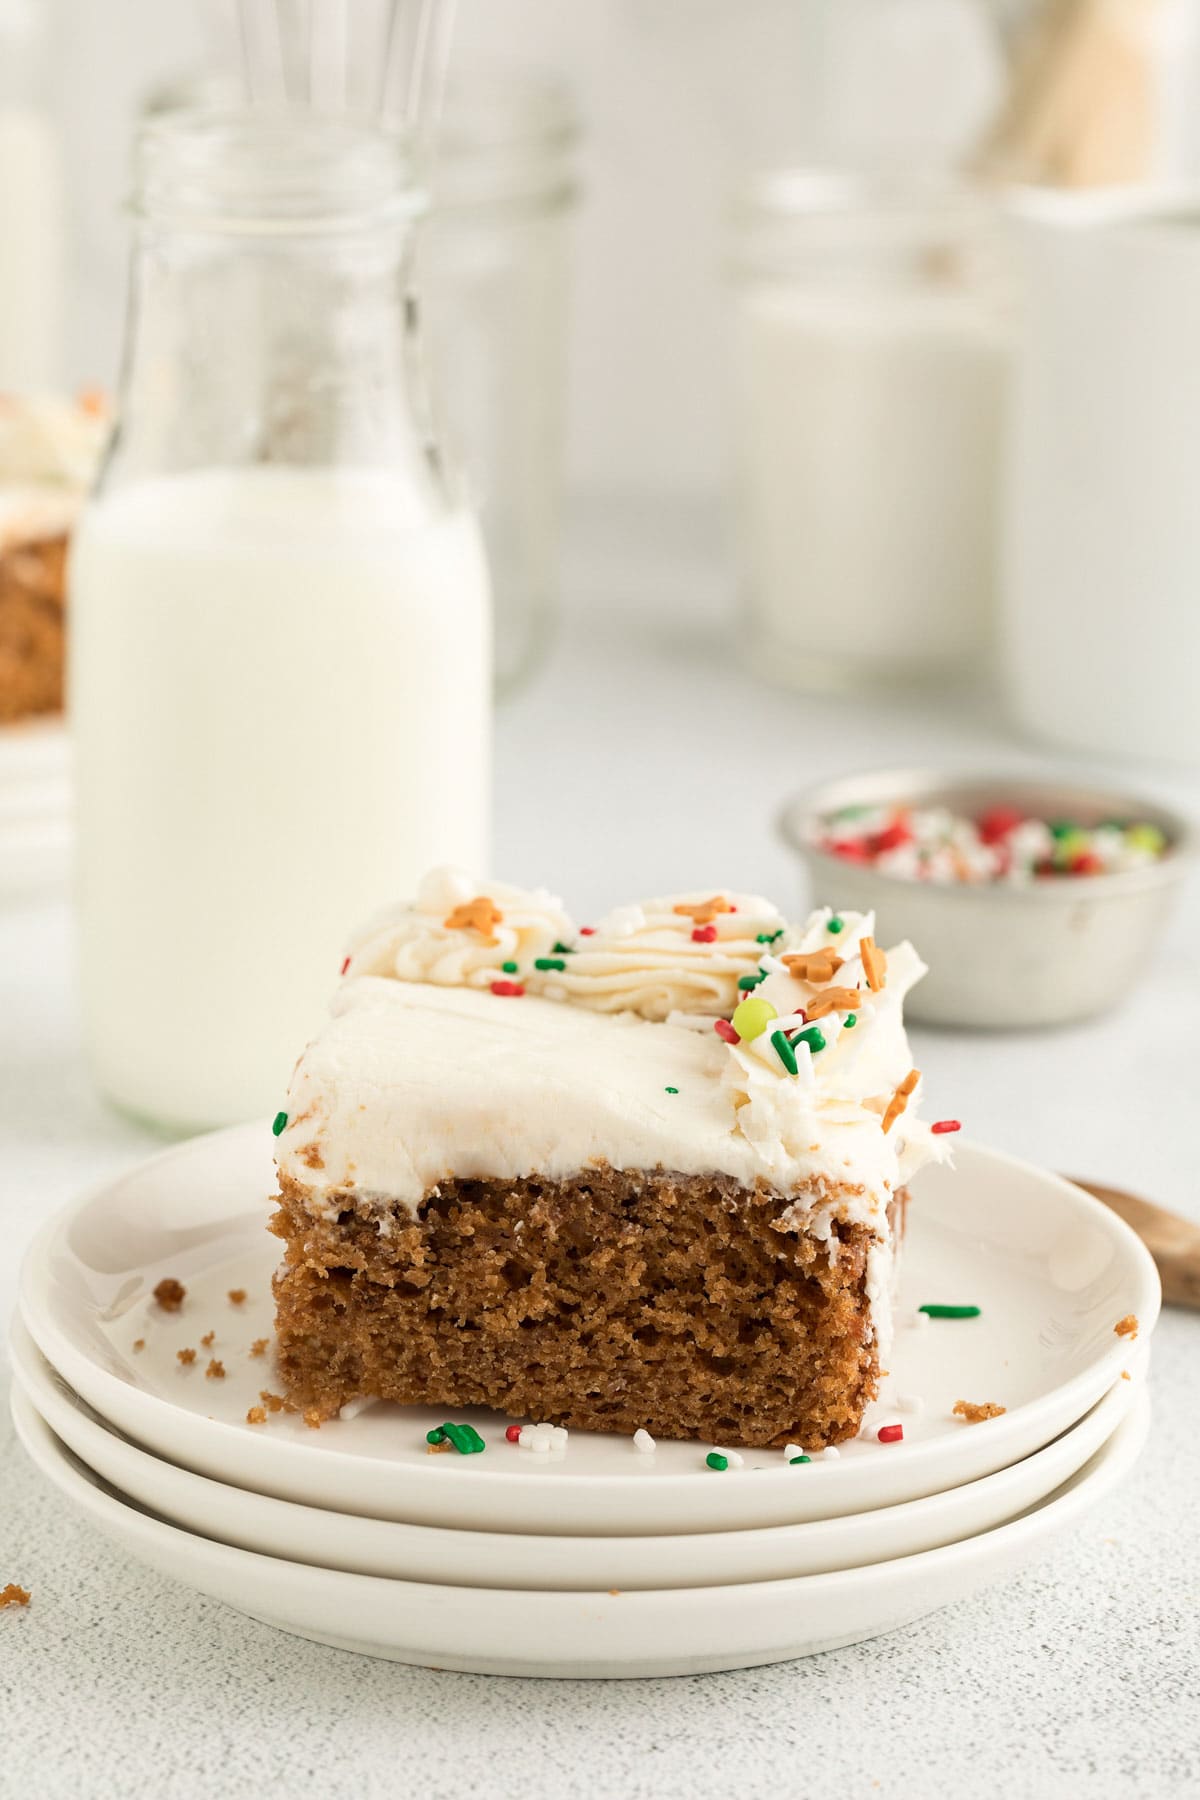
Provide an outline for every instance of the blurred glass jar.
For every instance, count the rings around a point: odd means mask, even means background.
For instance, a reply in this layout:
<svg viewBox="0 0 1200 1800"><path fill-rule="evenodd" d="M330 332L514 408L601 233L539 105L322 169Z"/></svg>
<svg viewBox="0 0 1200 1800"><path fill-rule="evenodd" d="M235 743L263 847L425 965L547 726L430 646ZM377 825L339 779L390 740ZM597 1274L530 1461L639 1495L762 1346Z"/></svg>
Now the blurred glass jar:
<svg viewBox="0 0 1200 1800"><path fill-rule="evenodd" d="M986 650L993 628L998 470L1011 337L1001 226L995 210L969 188L939 179L889 178L797 170L759 176L742 194L732 221L731 261L736 288L734 344L737 478L748 658L761 673L807 690L926 680L961 667Z"/></svg>
<svg viewBox="0 0 1200 1800"><path fill-rule="evenodd" d="M468 65L447 90L431 176L432 201L419 248L419 280L439 436L451 446L483 528L493 588L496 682L508 692L534 667L549 641L557 608L565 441L566 373L571 261L570 219L577 196L578 116L564 85L524 71ZM216 76L169 84L148 98L147 113L226 104L239 93L236 82Z"/></svg>

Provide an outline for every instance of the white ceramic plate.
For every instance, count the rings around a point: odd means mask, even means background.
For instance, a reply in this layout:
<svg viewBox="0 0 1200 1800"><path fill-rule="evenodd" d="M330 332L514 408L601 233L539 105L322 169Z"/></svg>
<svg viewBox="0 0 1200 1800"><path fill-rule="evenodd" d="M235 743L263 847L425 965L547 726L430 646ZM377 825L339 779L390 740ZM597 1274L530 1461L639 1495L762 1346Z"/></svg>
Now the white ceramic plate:
<svg viewBox="0 0 1200 1800"><path fill-rule="evenodd" d="M18 1320L10 1338L16 1378L40 1415L75 1456L122 1494L179 1526L244 1549L347 1572L456 1586L541 1590L641 1590L778 1580L848 1568L925 1551L991 1529L1044 1498L1077 1471L1121 1424L1131 1407L1136 1382L1120 1380L1077 1425L1039 1452L991 1476L922 1500L836 1519L757 1530L650 1537L542 1536L454 1530L368 1519L280 1501L209 1480L149 1455L107 1427L46 1362Z"/></svg>
<svg viewBox="0 0 1200 1800"><path fill-rule="evenodd" d="M846 1645L894 1630L1021 1568L1108 1493L1126 1474L1144 1445L1150 1406L1141 1386L1132 1414L1094 1457L1056 1493L1018 1519L961 1543L860 1569L774 1582L629 1593L538 1593L402 1582L311 1567L234 1548L179 1530L124 1502L62 1445L16 1386L11 1404L18 1434L41 1471L108 1536L141 1563L280 1629L358 1653L459 1671L525 1676L622 1678L715 1672L776 1662Z"/></svg>
<svg viewBox="0 0 1200 1800"><path fill-rule="evenodd" d="M488 1440L486 1455L428 1455L424 1433L447 1417L444 1410L377 1406L314 1431L284 1414L259 1427L244 1423L248 1408L272 1382L270 1363L247 1352L271 1327L270 1278L280 1247L264 1230L273 1185L269 1135L252 1124L179 1145L76 1203L49 1223L27 1254L20 1287L23 1318L44 1356L103 1417L156 1454L218 1479L278 1497L377 1518L486 1530L575 1535L649 1534L741 1529L833 1517L923 1497L991 1473L1042 1447L1079 1419L1119 1377L1131 1347L1113 1331L1123 1314L1137 1314L1144 1344L1157 1317L1160 1290L1154 1264L1138 1239L1113 1213L1062 1179L978 1147L962 1146L957 1171L936 1166L923 1172L911 1212L897 1317L910 1321L923 1301L977 1302L981 1319L902 1325L890 1359L893 1393L923 1401L922 1416L897 1412L886 1396L870 1417L871 1436L844 1446L838 1459L791 1467L781 1452L746 1452L744 1467L717 1473L705 1467L705 1444L661 1441L656 1455L638 1454L629 1438L572 1432L566 1454L540 1457L505 1443L502 1418L468 1413ZM164 1275L182 1280L189 1293L183 1311L165 1316L149 1296ZM972 1427L951 1417L956 1399L1005 1404L1006 1415ZM894 1420L904 1424L904 1442L879 1444L873 1428ZM209 1355L222 1361L225 1379L205 1379ZM181 1369L176 1349L198 1348L197 1363ZM229 1289L247 1290L244 1306L230 1305Z"/></svg>

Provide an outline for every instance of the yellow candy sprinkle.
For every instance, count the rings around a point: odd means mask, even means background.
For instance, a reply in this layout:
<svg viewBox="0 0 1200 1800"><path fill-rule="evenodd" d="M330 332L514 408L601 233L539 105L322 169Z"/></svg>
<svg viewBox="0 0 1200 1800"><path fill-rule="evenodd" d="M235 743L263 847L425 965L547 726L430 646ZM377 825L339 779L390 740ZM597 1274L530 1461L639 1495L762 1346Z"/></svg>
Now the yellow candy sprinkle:
<svg viewBox="0 0 1200 1800"><path fill-rule="evenodd" d="M731 1022L740 1039L748 1041L759 1037L778 1015L775 1007L762 997L750 996L740 1002L734 1010Z"/></svg>

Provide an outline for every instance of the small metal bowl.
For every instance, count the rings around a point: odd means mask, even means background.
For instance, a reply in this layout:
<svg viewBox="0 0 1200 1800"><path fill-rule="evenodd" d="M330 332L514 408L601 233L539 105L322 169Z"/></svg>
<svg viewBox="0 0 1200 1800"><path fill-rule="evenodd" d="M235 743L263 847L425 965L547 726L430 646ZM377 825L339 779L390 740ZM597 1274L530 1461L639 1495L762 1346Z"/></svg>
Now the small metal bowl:
<svg viewBox="0 0 1200 1800"><path fill-rule="evenodd" d="M910 1018L937 1025L996 1028L1047 1026L1084 1018L1114 1006L1134 987L1177 893L1195 841L1192 827L1182 816L1154 802L1106 789L1013 776L954 775L927 769L894 769L845 777L802 792L787 802L779 821L783 837L807 864L814 903L876 911L880 941L890 943L910 938L930 968L905 1005ZM808 841L815 823L845 806L943 805L960 814L978 817L989 805L1010 804L1041 819L1070 818L1087 827L1115 817L1152 823L1163 832L1170 846L1159 861L1133 870L1077 877L1049 878L1021 886L1006 883L940 884L910 880L832 855Z"/></svg>

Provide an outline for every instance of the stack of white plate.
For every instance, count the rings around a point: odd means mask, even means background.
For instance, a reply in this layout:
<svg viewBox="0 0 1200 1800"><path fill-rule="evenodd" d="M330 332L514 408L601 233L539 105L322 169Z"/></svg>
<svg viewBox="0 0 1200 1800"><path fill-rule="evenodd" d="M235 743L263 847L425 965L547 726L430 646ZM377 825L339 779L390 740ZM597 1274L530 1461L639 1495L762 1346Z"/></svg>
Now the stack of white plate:
<svg viewBox="0 0 1200 1800"><path fill-rule="evenodd" d="M67 733L60 717L0 726L0 900L34 893L64 883L69 862L72 808Z"/></svg>
<svg viewBox="0 0 1200 1800"><path fill-rule="evenodd" d="M133 1557L278 1628L347 1649L458 1670L546 1676L637 1676L733 1669L797 1657L890 1631L1022 1567L1112 1489L1138 1457L1149 1423L1143 1376L1160 1294L1152 1260L1124 1223L1066 1181L968 1145L954 1170L926 1170L911 1209L890 1374L858 1440L799 1464L780 1451L747 1451L722 1472L706 1466L709 1445L670 1441L644 1452L629 1438L570 1432L565 1447L541 1453L510 1442L499 1416L371 1405L314 1430L283 1410L250 1424L246 1414L280 1385L272 1370L270 1278L279 1247L264 1229L271 1189L270 1138L247 1126L176 1147L77 1204L46 1227L28 1256L13 1337L15 1422L28 1451L47 1477ZM448 1419L471 1421L485 1440L485 1454L430 1453L425 1434ZM151 1291L166 1276L186 1285L182 1309L164 1313ZM979 1305L978 1318L928 1320L924 1303ZM1007 1408L979 1424L953 1416L958 1399ZM879 1427L898 1424L904 1437L880 1442ZM1137 1337L1114 1328L1134 1314Z"/></svg>

